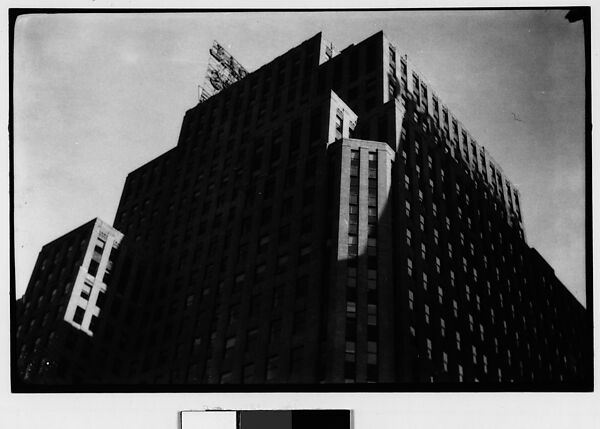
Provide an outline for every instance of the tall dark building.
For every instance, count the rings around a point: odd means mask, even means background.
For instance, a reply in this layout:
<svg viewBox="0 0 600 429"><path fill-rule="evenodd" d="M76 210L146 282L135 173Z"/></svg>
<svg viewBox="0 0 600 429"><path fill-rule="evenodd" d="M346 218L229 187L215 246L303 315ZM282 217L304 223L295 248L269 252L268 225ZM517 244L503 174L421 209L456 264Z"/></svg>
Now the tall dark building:
<svg viewBox="0 0 600 429"><path fill-rule="evenodd" d="M19 308L19 325L16 336L19 376L28 383L214 384L316 383L438 383L483 382L489 385L576 386L591 380L590 326L585 310L555 276L551 267L526 243L520 208L520 195L499 166L444 105L425 80L381 32L338 53L318 34L250 74L237 65L225 78L212 69L213 90L185 114L177 146L128 175L111 234L123 238L108 282L99 281L107 297L99 304L94 291L76 302L87 305L54 312L53 290L83 295L68 275L53 283L37 266ZM37 263L48 260L53 269L83 270L83 278L98 279L87 264L58 252L69 243L63 238L44 248ZM74 336L69 350L62 345L56 355L44 356L53 331ZM228 58L223 49L213 47L214 58ZM98 317L95 327L85 324Z"/></svg>

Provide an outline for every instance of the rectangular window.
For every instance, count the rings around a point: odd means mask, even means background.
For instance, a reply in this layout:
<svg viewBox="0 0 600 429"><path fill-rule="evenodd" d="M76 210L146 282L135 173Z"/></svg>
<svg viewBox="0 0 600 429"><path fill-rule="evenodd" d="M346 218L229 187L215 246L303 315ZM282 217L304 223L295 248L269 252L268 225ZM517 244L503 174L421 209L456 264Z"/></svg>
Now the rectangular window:
<svg viewBox="0 0 600 429"><path fill-rule="evenodd" d="M377 252L377 242L376 238L369 237L367 241L367 254L370 256L376 256Z"/></svg>
<svg viewBox="0 0 600 429"><path fill-rule="evenodd" d="M374 269L368 269L368 290L372 290L376 289L377 283L377 271Z"/></svg>
<svg viewBox="0 0 600 429"><path fill-rule="evenodd" d="M83 308L78 306L76 309L76 310L73 317L73 322L77 324L81 324L83 320L85 312L85 308L84 310Z"/></svg>
<svg viewBox="0 0 600 429"><path fill-rule="evenodd" d="M338 113L337 115L336 113L335 128L335 139L338 140L342 138L343 134L343 117Z"/></svg>
<svg viewBox="0 0 600 429"><path fill-rule="evenodd" d="M373 365L377 364L377 343L374 341L368 341L367 346L367 363Z"/></svg>
<svg viewBox="0 0 600 429"><path fill-rule="evenodd" d="M356 317L356 302L350 301L349 300L346 304L346 317L350 319L355 319Z"/></svg>
<svg viewBox="0 0 600 429"><path fill-rule="evenodd" d="M310 260L311 250L311 245L305 245L300 249L300 253L299 262L301 263L305 263L309 261Z"/></svg>
<svg viewBox="0 0 600 429"><path fill-rule="evenodd" d="M96 276L99 265L99 262L94 259L93 258L90 262L88 270L88 274L89 274L92 276Z"/></svg>
<svg viewBox="0 0 600 429"><path fill-rule="evenodd" d="M279 340L280 333L281 329L281 319L276 319L271 322L270 326L269 337L269 341L270 343L274 343Z"/></svg>
<svg viewBox="0 0 600 429"><path fill-rule="evenodd" d="M287 254L283 254L278 257L277 264L277 272L280 273L284 272L286 269L289 258Z"/></svg>
<svg viewBox="0 0 600 429"><path fill-rule="evenodd" d="M266 377L269 381L274 379L277 370L279 365L279 356L270 356L267 362L267 372Z"/></svg>
<svg viewBox="0 0 600 429"><path fill-rule="evenodd" d="M356 343L353 341L346 340L345 345L345 361L348 362L355 362L356 356Z"/></svg>
<svg viewBox="0 0 600 429"><path fill-rule="evenodd" d="M293 331L295 335L296 334L303 332L305 328L306 322L306 310L303 309L295 312L294 317Z"/></svg>
<svg viewBox="0 0 600 429"><path fill-rule="evenodd" d="M367 308L368 312L368 325L372 326L377 325L377 305L375 304L368 304Z"/></svg>

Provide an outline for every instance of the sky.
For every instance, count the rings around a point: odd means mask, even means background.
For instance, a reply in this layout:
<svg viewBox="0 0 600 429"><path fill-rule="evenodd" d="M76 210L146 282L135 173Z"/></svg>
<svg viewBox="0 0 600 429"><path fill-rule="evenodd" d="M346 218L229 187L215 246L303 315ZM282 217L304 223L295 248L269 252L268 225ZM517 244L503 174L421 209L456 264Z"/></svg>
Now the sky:
<svg viewBox="0 0 600 429"><path fill-rule="evenodd" d="M502 168L507 177L519 188L527 241L545 257L563 283L585 304L584 181L584 43L582 22L569 24L563 10L437 11L279 13L77 14L33 15L20 17L15 27L14 74L14 175L16 286L17 298L24 292L41 246L97 216L112 224L127 173L175 146L184 112L197 103L198 87L203 82L211 43L216 39L250 71L255 70L320 31L340 50L381 30L415 65L443 101Z"/></svg>

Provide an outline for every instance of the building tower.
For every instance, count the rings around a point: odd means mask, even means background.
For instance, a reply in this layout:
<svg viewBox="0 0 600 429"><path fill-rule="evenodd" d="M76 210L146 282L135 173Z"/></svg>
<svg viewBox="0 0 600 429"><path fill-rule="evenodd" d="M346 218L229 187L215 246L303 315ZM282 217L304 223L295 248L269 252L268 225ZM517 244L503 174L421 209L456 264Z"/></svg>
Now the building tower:
<svg viewBox="0 0 600 429"><path fill-rule="evenodd" d="M550 385L583 382L590 372L584 352L588 333L585 311L525 239L518 192L483 146L479 145L403 55L381 32L338 53L318 34L259 69L212 91L185 114L177 146L128 175L114 223L127 245L128 262L115 262L114 287L107 287L106 312L92 341L104 357L81 382L172 384L357 383L439 383L476 382ZM32 338L45 338L34 329L21 348L25 362ZM22 317L21 326L35 315L30 308ZM34 297L28 292L24 306Z"/></svg>

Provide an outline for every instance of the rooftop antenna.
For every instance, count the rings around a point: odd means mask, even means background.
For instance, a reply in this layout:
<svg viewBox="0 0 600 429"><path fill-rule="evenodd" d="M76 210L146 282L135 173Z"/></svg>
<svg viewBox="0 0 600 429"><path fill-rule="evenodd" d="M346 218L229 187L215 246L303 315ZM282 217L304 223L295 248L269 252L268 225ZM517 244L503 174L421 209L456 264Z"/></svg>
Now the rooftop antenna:
<svg viewBox="0 0 600 429"><path fill-rule="evenodd" d="M206 73L203 85L198 87L198 94L199 102L202 102L234 83L245 77L249 73L240 63L215 40L214 40L209 52L210 54Z"/></svg>

